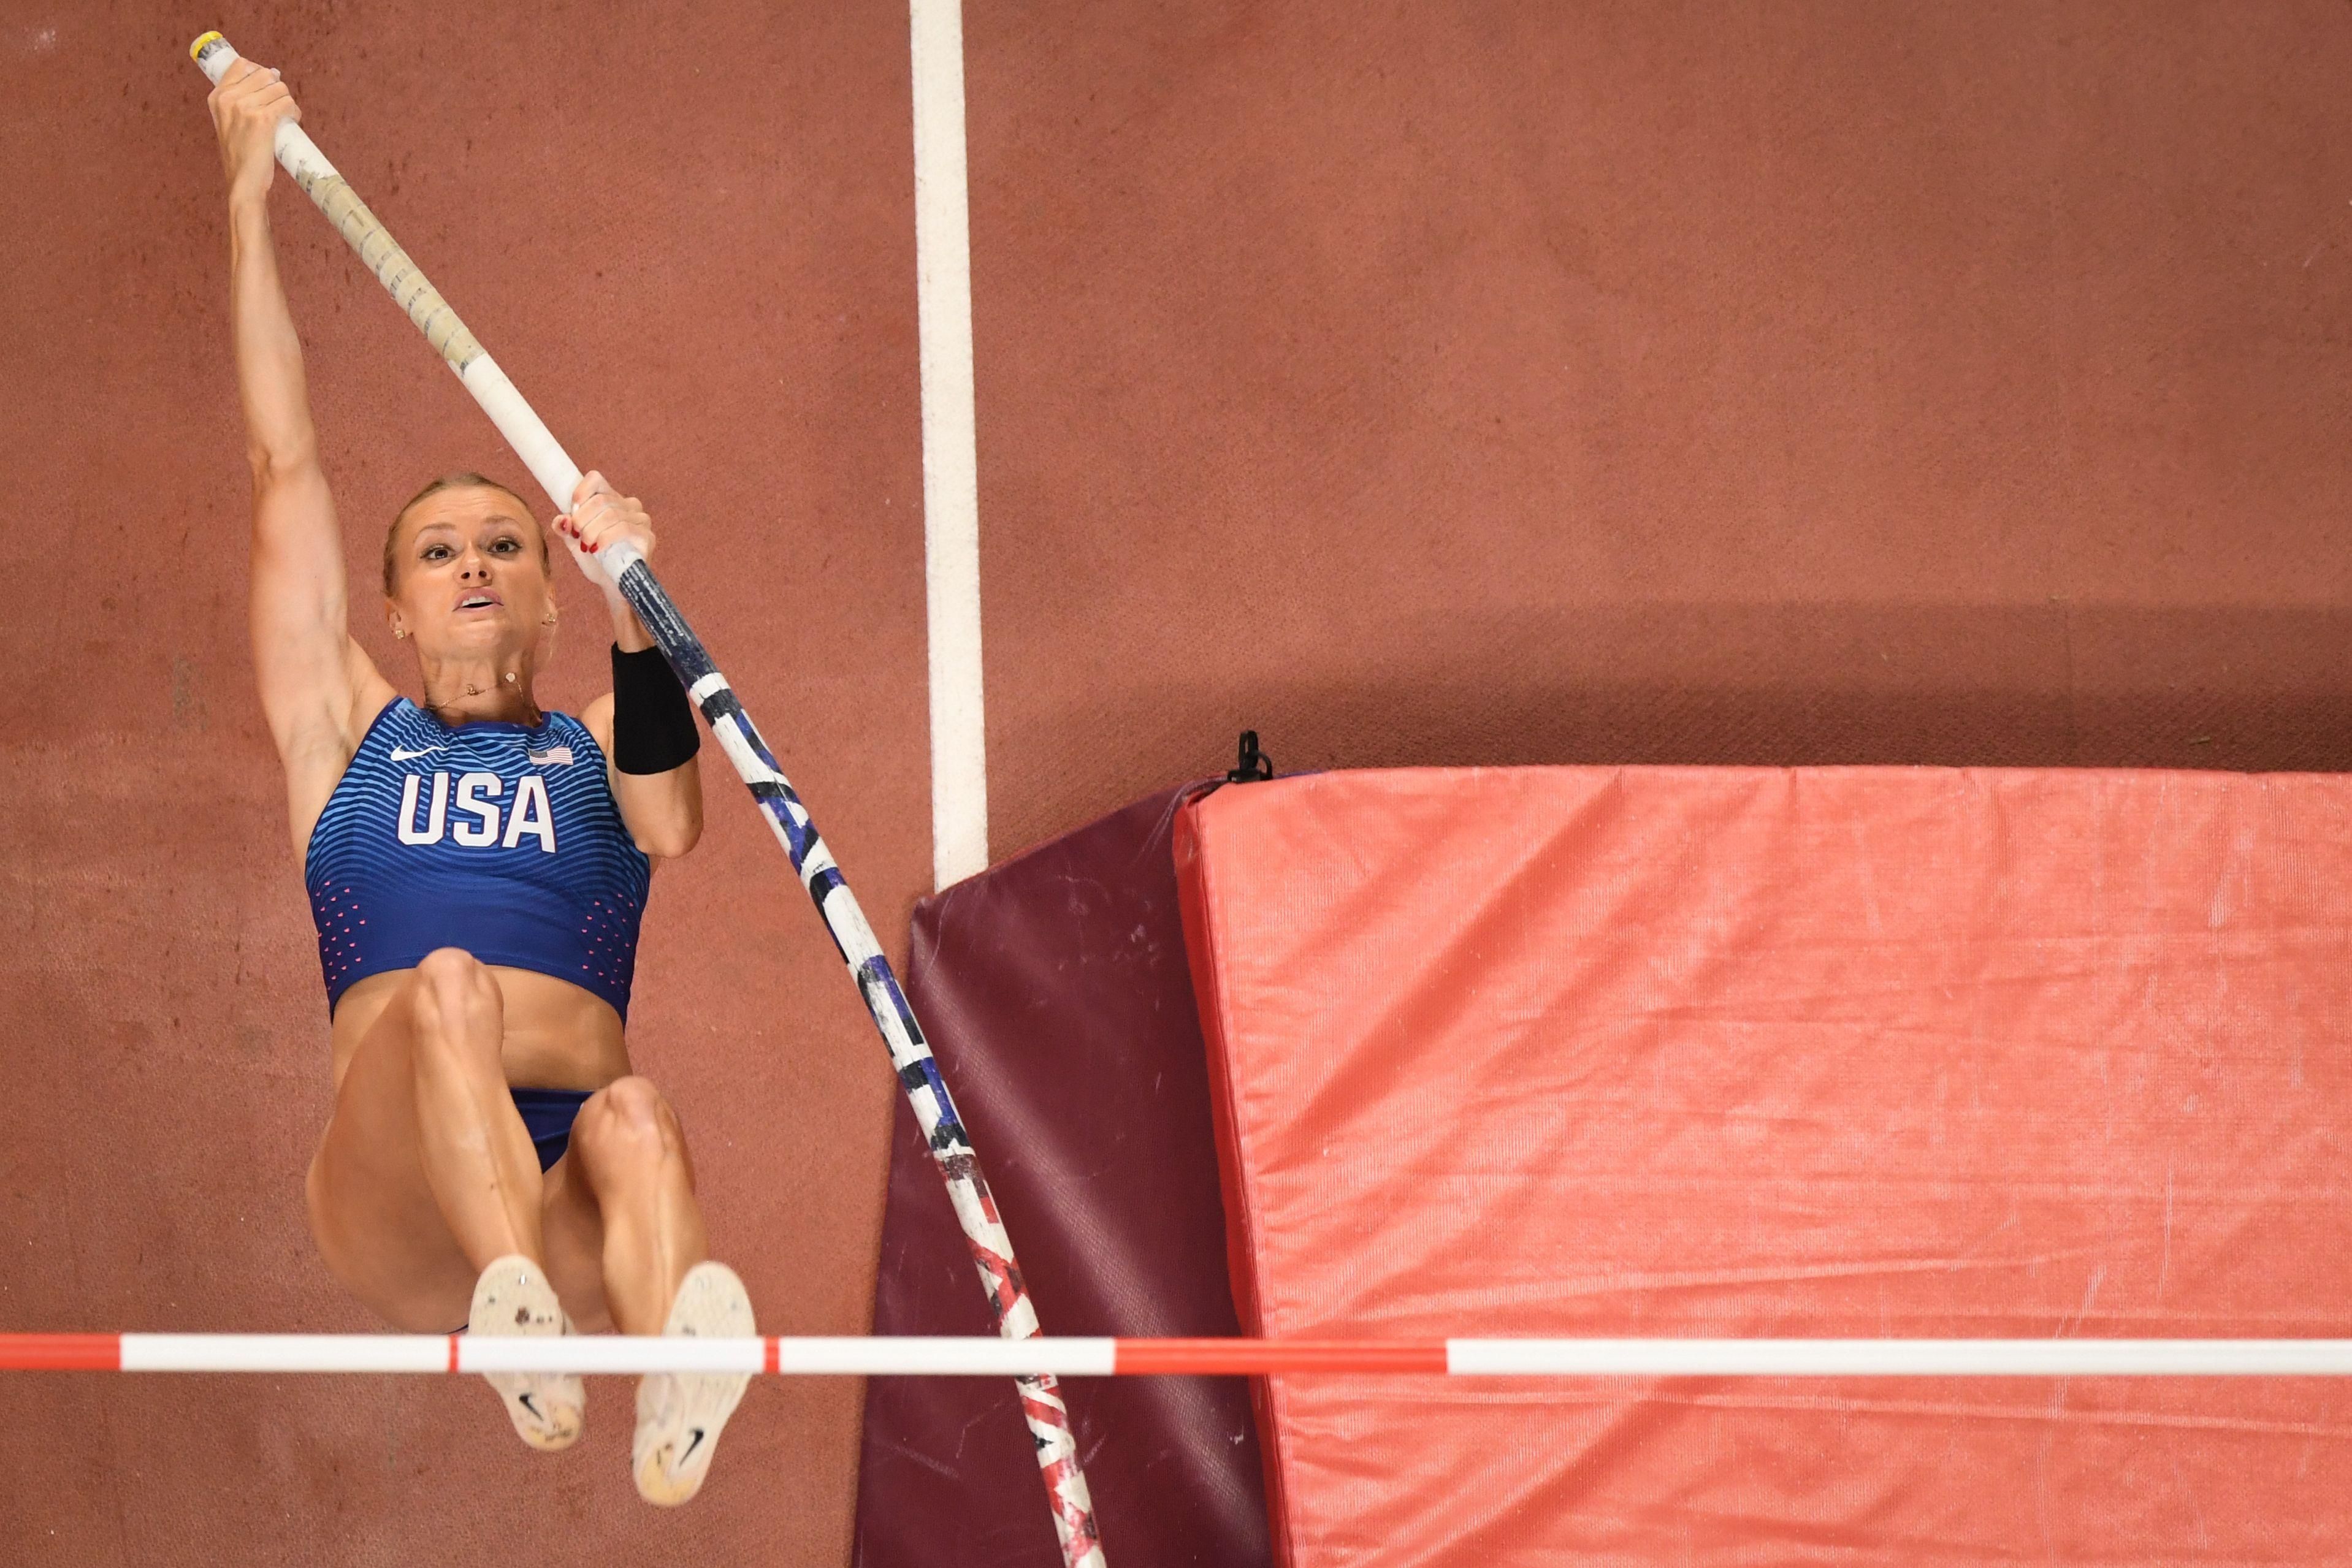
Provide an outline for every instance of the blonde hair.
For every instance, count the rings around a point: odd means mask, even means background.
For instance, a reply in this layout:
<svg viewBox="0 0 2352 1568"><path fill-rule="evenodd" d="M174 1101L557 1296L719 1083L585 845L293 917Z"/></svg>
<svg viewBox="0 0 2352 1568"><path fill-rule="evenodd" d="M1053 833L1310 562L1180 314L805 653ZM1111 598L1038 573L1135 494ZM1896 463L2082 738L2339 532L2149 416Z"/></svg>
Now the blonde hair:
<svg viewBox="0 0 2352 1568"><path fill-rule="evenodd" d="M425 499L444 490L476 487L495 489L514 498L528 518L532 515L530 507L521 497L499 482L470 470L447 474L431 481L407 501L395 515L384 538L383 557L383 584L386 596L394 594L396 559L395 544L398 528L408 511ZM543 570L551 575L551 561L544 529L535 527L529 529L537 545Z"/></svg>

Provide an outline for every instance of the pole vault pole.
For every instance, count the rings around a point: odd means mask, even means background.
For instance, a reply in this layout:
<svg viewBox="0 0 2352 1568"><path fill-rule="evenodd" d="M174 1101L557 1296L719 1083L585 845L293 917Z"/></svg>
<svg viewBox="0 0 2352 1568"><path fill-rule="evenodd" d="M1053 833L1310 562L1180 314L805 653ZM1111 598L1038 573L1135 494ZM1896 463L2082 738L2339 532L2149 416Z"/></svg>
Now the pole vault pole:
<svg viewBox="0 0 2352 1568"><path fill-rule="evenodd" d="M865 999L948 1190L1003 1339L1029 1340L1042 1332L1007 1233L929 1045L868 923L808 814L718 667L637 551L616 542L594 557L653 635L786 851ZM568 510L582 472L460 319L298 124L283 120L276 127L274 150L278 163L334 225L460 380L559 510ZM1064 1400L1053 1375L1034 1371L1017 1375L1024 1415L1034 1438L1066 1568L1107 1568ZM208 32L191 45L191 57L216 86L239 57L218 32Z"/></svg>

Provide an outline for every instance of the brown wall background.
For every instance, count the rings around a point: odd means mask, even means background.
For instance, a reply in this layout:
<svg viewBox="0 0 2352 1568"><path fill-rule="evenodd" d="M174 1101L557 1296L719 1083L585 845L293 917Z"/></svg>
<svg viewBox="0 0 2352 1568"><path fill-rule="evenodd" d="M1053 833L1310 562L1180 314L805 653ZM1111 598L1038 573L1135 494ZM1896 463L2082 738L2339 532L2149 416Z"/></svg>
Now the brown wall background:
<svg viewBox="0 0 2352 1568"><path fill-rule="evenodd" d="M2352 768L2352 566L2346 559L2352 283L2352 11L2334 3L1288 5L970 0L966 23L993 845L999 857L1225 758L1248 725L1286 769L1418 762L1890 761ZM97 5L0 17L10 196L0 227L0 402L17 580L0 637L0 993L13 1093L0 1125L0 1325L26 1328L365 1328L310 1253L298 1183L325 1108L324 1009L243 632L245 488L226 339L221 183L187 41L208 26L289 72L310 128L582 459L646 497L664 528L664 572L760 718L893 949L929 867L907 38L902 5L448 7L396 0L369 9ZM625 1482L626 1385L599 1384L583 1449L551 1460L514 1445L481 1390L418 1380L0 1381L0 1558L48 1563L486 1562L520 1531L596 1553L833 1564L845 1558L857 1390L810 1382L759 1390L706 1497L677 1517L643 1511ZM682 1106L721 1244L779 1332L859 1332L869 1299L891 1087L852 990L756 818L716 779L710 835L656 887L634 1022L638 1058ZM280 186L279 235L353 560L425 476L467 464L515 474L478 414L299 196ZM574 582L551 698L574 706L593 689L593 601Z"/></svg>
<svg viewBox="0 0 2352 1568"><path fill-rule="evenodd" d="M967 20L991 760L999 853L1171 779L1228 766L1234 731L1253 727L1283 769L1424 763L1896 761L2340 768L2352 765L2352 569L2342 530L2352 484L2352 142L2335 86L2352 64L2352 12L2339 5L1471 4L1280 6L1210 4L975 5Z"/></svg>

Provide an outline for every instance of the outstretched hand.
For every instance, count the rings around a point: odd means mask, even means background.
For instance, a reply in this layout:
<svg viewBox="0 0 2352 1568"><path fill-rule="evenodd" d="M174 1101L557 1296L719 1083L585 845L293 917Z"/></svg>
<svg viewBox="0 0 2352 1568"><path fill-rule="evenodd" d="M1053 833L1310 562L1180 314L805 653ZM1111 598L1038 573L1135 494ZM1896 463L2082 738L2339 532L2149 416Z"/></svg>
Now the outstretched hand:
<svg viewBox="0 0 2352 1568"><path fill-rule="evenodd" d="M215 124L232 199L265 197L275 173L275 128L280 120L300 120L300 110L276 68L264 68L248 59L238 59L209 94L207 101Z"/></svg>

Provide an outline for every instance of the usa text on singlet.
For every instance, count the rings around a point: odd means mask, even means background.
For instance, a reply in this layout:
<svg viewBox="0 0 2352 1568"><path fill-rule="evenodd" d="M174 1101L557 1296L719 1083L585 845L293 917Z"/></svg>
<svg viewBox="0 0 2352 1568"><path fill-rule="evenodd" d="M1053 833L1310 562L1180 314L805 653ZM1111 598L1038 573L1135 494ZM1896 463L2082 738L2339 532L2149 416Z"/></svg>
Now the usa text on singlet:
<svg viewBox="0 0 2352 1568"><path fill-rule="evenodd" d="M625 1019L651 862L634 843L610 792L604 756L587 728L573 716L549 712L538 727L488 720L450 727L402 695L385 705L334 790L310 840L305 872L331 1010L352 983L374 973L411 967L438 946L462 947L483 963L532 970L572 981L606 1000Z"/></svg>

